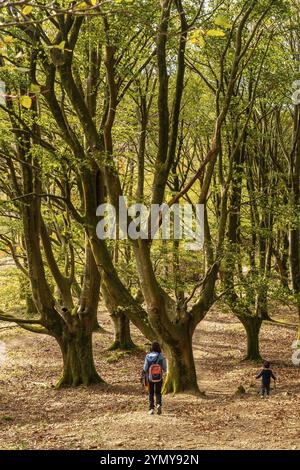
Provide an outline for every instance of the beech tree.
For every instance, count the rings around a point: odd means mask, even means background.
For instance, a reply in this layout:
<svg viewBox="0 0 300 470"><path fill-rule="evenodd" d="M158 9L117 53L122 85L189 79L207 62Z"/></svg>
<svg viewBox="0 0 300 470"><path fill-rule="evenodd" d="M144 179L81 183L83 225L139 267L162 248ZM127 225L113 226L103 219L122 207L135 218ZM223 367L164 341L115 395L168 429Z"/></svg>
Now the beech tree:
<svg viewBox="0 0 300 470"><path fill-rule="evenodd" d="M6 103L0 108L10 139L2 138L0 155L7 172L2 190L13 211L20 217L32 294L39 317L29 320L1 314L1 318L14 321L29 330L53 335L60 345L64 361L64 373L60 385L88 384L101 381L93 363L92 342L100 289L115 326L115 347L133 347L129 327L129 320L149 339L158 339L167 353L169 365L164 391L199 391L193 355L192 340L195 329L214 303L226 294L235 313L245 326L250 344L253 323L259 325L253 337L257 338L267 294L261 285L257 292L255 316L237 302L235 276L229 275L237 262L230 260L232 245L240 245L235 207L240 212L245 167L249 168L248 129L250 122L255 123L255 108L263 67L272 43L274 28L270 22L284 11L284 1L191 2L182 0L166 0L136 3L124 1L114 2L21 2L2 2L1 38L5 51L2 55L1 78L6 84ZM116 209L119 228L119 200L132 202L171 206L183 200L205 205L204 228L204 252L190 257L181 250L180 242L171 239L169 244L151 239L107 240L97 237L97 206L109 201ZM75 273L78 261L70 237L64 249L72 264L63 271L56 258L51 226L54 222L49 216L51 205L63 213L68 233L78 229L85 251L82 282L78 283ZM260 270L269 275L271 247L266 254L266 236L260 234ZM258 219L253 219L253 232L263 228L270 213L258 211ZM247 173L249 194L267 183ZM172 254L173 283L169 286L158 264L162 261L166 274ZM130 280L122 267L132 259ZM56 299L50 287L50 277L59 290ZM47 162L55 161L54 173L46 172ZM187 272L179 276L181 264L187 265ZM128 212L128 222L135 222Z"/></svg>

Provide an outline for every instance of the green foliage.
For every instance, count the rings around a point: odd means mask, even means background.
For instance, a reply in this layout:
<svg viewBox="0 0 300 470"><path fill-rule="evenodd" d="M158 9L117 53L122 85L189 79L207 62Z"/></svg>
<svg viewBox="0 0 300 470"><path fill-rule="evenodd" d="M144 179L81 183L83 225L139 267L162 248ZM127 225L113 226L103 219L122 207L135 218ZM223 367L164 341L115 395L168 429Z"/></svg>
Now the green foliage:
<svg viewBox="0 0 300 470"><path fill-rule="evenodd" d="M20 288L20 280L19 273L17 269L12 267L7 267L2 265L0 268L0 310L5 312L9 312L13 311L16 307L20 307L25 306L24 297L24 292ZM4 257L0 257L0 265L3 258Z"/></svg>
<svg viewBox="0 0 300 470"><path fill-rule="evenodd" d="M70 257L74 257L74 279L80 287L84 268L85 227L75 220L74 212L84 216L88 210L82 189L83 174L87 180L96 167L104 180L108 173L116 176L129 204L136 201L139 163L143 163L143 203L150 204L153 194L154 175L159 167L168 172L170 167L157 159L161 142L160 115L162 103L158 102L161 85L156 54L158 27L162 13L159 1L118 0L99 2L93 1L59 2L49 5L49 19L44 8L47 3L16 5L20 24L27 23L38 33L35 21L39 21L42 34L30 35L31 30L14 24L10 11L1 9L0 54L0 78L6 85L6 103L0 110L0 151L1 164L0 193L0 230L14 242L22 265L27 267L20 208L32 203L33 196L38 198L57 266L64 275L70 274ZM292 200L288 173L291 167L294 110L291 101L291 84L300 77L292 44L299 40L299 26L293 18L295 12L292 2L263 0L255 3L242 31L237 76L231 84L236 59L238 32L247 1L225 1L216 7L216 1L204 2L203 10L199 12L197 2L183 2L188 25L185 62L185 76L179 115L179 130L175 152L163 198L166 203L183 188L199 169L217 137L218 151L206 202L212 249L221 261L221 273L230 267L240 311L253 310L258 292L265 291L269 300L295 303L298 295L283 287L272 263L267 267L265 252L277 243L279 252L283 251L280 234L299 227L299 202ZM202 281L209 266L208 253L185 251L183 243L154 241L151 247L151 258L156 281L174 300L182 290L186 299L195 290L190 306L200 295ZM178 58L180 19L173 1L166 35L167 105L168 118L172 120L178 94ZM123 240L105 243L120 279L133 296L139 292L141 283L131 243ZM15 270L0 272L1 309L5 310L15 304L25 305L19 290L19 278ZM237 214L236 243L232 242L226 230L224 240L218 240L223 200L226 204L227 215ZM39 182L41 195L21 194L26 165L34 168L34 179ZM72 42L72 35L56 25L57 12L62 23L74 14L82 20L77 40ZM181 201L197 203L208 172L203 172ZM111 135L112 145L109 150L102 148L109 112L113 114ZM53 292L56 283L43 251L47 280ZM226 109L226 118L218 134L214 136L222 110ZM86 130L87 117L96 130L96 137ZM217 294L224 289L222 275L217 283ZM109 77L108 62L112 52L113 74ZM240 184L240 192L234 201L235 190ZM1 242L1 249L7 253L7 244ZM108 201L107 186L102 197ZM52 85L54 98L48 99ZM86 110L93 101L94 111ZM287 30L293 40L287 41ZM144 135L144 149L140 146Z"/></svg>

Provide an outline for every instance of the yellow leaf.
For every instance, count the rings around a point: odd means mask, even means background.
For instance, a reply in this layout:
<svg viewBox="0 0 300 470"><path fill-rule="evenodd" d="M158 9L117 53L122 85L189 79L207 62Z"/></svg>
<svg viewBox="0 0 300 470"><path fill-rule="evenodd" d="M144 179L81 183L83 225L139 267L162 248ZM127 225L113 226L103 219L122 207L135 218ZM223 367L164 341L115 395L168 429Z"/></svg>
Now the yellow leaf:
<svg viewBox="0 0 300 470"><path fill-rule="evenodd" d="M82 10L88 7L88 4L85 2L81 2L77 4L74 8L75 9Z"/></svg>
<svg viewBox="0 0 300 470"><path fill-rule="evenodd" d="M206 32L206 35L212 37L224 37L225 35L225 33L221 30L211 29Z"/></svg>
<svg viewBox="0 0 300 470"><path fill-rule="evenodd" d="M226 29L231 29L231 25L226 18L220 15L219 15L215 18L214 23L216 25L222 27Z"/></svg>
<svg viewBox="0 0 300 470"><path fill-rule="evenodd" d="M4 38L4 42L8 44L10 44L14 42L14 38L11 36L5 36Z"/></svg>
<svg viewBox="0 0 300 470"><path fill-rule="evenodd" d="M57 45L52 46L57 49L63 50L65 46L65 42L67 41L63 41Z"/></svg>
<svg viewBox="0 0 300 470"><path fill-rule="evenodd" d="M197 44L202 47L206 46L205 45L205 41L203 37L204 36L202 36L198 38L198 42Z"/></svg>
<svg viewBox="0 0 300 470"><path fill-rule="evenodd" d="M202 47L206 44L205 43L203 36L203 31L201 30L195 30L191 35L189 40L191 43L199 46Z"/></svg>
<svg viewBox="0 0 300 470"><path fill-rule="evenodd" d="M31 107L32 101L31 97L26 95L22 95L20 98L20 104L24 107L28 109L32 108Z"/></svg>
<svg viewBox="0 0 300 470"><path fill-rule="evenodd" d="M91 0L91 4L94 6L98 5L97 4L97 0Z"/></svg>
<svg viewBox="0 0 300 470"><path fill-rule="evenodd" d="M34 7L30 5L26 5L22 10L22 12L24 15L28 15L32 12L33 8Z"/></svg>

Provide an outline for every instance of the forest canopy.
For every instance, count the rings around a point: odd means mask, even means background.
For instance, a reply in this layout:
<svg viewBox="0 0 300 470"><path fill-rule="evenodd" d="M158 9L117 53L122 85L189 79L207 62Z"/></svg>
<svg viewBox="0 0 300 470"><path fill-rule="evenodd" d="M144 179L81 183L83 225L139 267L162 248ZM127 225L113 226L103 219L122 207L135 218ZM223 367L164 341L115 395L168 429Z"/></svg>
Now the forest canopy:
<svg viewBox="0 0 300 470"><path fill-rule="evenodd" d="M130 332L131 323L150 341L158 339L167 355L169 366L165 392L199 391L194 360L192 341L195 330L214 304L221 301L244 326L248 360L260 360L259 332L263 321L272 321L269 306L275 302L296 307L300 319L300 255L299 250L300 204L300 47L299 1L281 0L160 0L18 1L1 0L0 5L0 252L14 261L21 293L1 302L0 320L14 323L31 332L53 336L59 345L63 360L63 373L57 386L87 385L104 381L94 365L92 335L101 328L97 318L98 304L103 301L114 323L115 339L111 348L135 349ZM204 246L198 251L187 250L184 241L171 236L168 240L118 237L119 198L129 204L203 206ZM105 202L115 206L117 215L117 237L102 239L97 236L97 208Z"/></svg>

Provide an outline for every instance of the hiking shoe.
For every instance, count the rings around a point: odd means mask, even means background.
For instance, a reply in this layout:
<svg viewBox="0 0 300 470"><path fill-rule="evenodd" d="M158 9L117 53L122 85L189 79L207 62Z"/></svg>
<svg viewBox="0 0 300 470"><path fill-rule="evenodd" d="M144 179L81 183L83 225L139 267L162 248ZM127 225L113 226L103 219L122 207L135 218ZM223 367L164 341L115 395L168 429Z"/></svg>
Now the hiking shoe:
<svg viewBox="0 0 300 470"><path fill-rule="evenodd" d="M154 415L154 409L150 409L149 411L149 415Z"/></svg>
<svg viewBox="0 0 300 470"><path fill-rule="evenodd" d="M162 409L161 405L157 405L157 414L160 415L162 414Z"/></svg>
<svg viewBox="0 0 300 470"><path fill-rule="evenodd" d="M261 399L264 399L264 395L261 395Z"/></svg>

